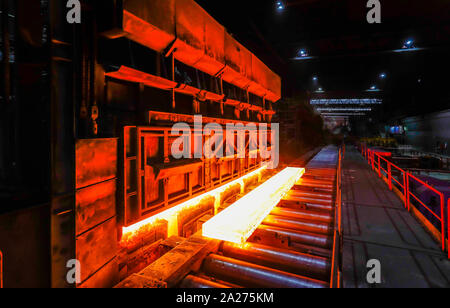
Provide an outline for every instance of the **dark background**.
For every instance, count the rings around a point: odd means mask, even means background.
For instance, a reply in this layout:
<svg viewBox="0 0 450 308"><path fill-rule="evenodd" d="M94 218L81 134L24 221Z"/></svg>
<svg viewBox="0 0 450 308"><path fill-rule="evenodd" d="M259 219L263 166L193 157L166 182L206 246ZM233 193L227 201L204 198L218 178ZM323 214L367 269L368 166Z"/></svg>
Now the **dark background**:
<svg viewBox="0 0 450 308"><path fill-rule="evenodd" d="M449 76L450 62L450 2L445 0L401 0L381 1L382 24L369 24L366 19L367 9L367 0L298 0L284 1L286 6L284 10L277 10L275 1L270 0L220 1L198 0L196 1L221 23L239 40L258 56L283 78L283 89L284 97L290 97L307 93L311 97L345 98L374 96L384 99L383 111L380 116L386 121L398 117L423 114L446 109L450 107ZM406 39L412 39L419 50L407 52L393 52L402 48ZM305 49L311 58L299 61L293 61L300 49ZM374 84L381 92L370 93L366 91ZM313 93L321 86L326 92L322 94ZM383 72L387 74L387 79L380 80L379 75ZM318 83L313 82L312 76L318 76Z"/></svg>

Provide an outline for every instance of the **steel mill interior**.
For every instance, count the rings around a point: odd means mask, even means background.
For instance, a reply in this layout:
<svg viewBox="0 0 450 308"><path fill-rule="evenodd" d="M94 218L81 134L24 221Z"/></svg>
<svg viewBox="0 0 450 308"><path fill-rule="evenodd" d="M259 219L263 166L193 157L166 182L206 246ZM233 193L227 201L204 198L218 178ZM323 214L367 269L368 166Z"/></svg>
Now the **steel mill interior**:
<svg viewBox="0 0 450 308"><path fill-rule="evenodd" d="M450 140L450 2L439 0L366 1L362 0L224 0L0 0L0 288L94 288L197 289L397 288L450 288L450 151L448 147ZM183 293L182 301L201 299ZM275 303L277 298L259 292ZM264 301L256 296L251 302Z"/></svg>

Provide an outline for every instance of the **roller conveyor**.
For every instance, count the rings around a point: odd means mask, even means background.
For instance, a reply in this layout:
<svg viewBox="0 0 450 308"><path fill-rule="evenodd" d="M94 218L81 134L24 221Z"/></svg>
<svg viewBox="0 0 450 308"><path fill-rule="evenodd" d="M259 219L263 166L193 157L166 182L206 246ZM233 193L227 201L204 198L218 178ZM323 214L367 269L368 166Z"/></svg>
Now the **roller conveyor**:
<svg viewBox="0 0 450 308"><path fill-rule="evenodd" d="M331 213L327 213L315 211L298 209L298 210L289 209L278 207L271 212L271 215L275 216L279 216L291 218L296 219L304 219L317 221L327 223L332 223L334 219Z"/></svg>
<svg viewBox="0 0 450 308"><path fill-rule="evenodd" d="M253 288L257 287L262 288L325 288L329 285L326 282L274 269L248 262L222 256L216 254L212 254L205 259L202 269L211 276L234 282L245 287Z"/></svg>
<svg viewBox="0 0 450 308"><path fill-rule="evenodd" d="M332 200L333 195L329 193L323 192L322 193L320 192L304 191L300 190L293 190L290 195L292 196L303 197L316 198L321 199Z"/></svg>
<svg viewBox="0 0 450 308"><path fill-rule="evenodd" d="M252 243L248 243L243 247L239 245L230 243L224 243L222 247L221 251L224 256L257 264L275 269L297 274L303 276L307 276L318 279L327 280L331 266L331 262L326 258L302 253L286 249L275 248L271 246L261 245Z"/></svg>
<svg viewBox="0 0 450 308"><path fill-rule="evenodd" d="M310 210L330 212L334 208L332 204L321 204L316 201L310 201L310 202L296 198L290 198L281 201L279 206L282 207L290 208L295 209L306 209Z"/></svg>
<svg viewBox="0 0 450 308"><path fill-rule="evenodd" d="M287 196L285 200L290 200L298 202L311 203L315 203L328 205L332 205L333 201L331 199L324 197L320 194L316 196L304 196L300 194L298 194L294 191L291 191Z"/></svg>
<svg viewBox="0 0 450 308"><path fill-rule="evenodd" d="M238 285L244 287L277 288L325 288L330 286L334 225L334 209L336 168L338 156L336 147L328 147L323 150L308 164L304 177L292 189L256 230L251 238L243 246L226 242L222 243L217 253L213 253L206 257L198 273L199 279L192 275L188 276L180 286L184 287L209 286L206 280L210 279L214 287L226 287L230 285Z"/></svg>
<svg viewBox="0 0 450 308"><path fill-rule="evenodd" d="M214 288L231 288L230 286L217 282L216 282L211 278L209 277L205 278L193 275L188 275L183 281L180 286L182 288L195 288L199 289Z"/></svg>
<svg viewBox="0 0 450 308"><path fill-rule="evenodd" d="M287 239L290 245L294 243L313 247L318 248L331 248L332 244L332 240L326 235L321 235L303 231L286 229L274 227L272 226L262 225L255 231L254 236L251 240L255 241L255 238L259 239L266 238L274 238Z"/></svg>
<svg viewBox="0 0 450 308"><path fill-rule="evenodd" d="M332 234L332 225L330 224L311 220L299 219L291 219L273 215L269 215L263 222L264 225L274 226L279 228L296 230L314 233L323 234Z"/></svg>

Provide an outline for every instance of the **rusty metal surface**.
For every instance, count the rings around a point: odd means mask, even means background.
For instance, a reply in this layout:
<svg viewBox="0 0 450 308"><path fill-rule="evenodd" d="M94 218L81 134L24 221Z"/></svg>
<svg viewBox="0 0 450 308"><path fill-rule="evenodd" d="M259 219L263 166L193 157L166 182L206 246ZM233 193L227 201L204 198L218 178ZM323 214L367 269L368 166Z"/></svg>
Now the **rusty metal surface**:
<svg viewBox="0 0 450 308"><path fill-rule="evenodd" d="M326 205L315 202L303 200L300 198L295 197L295 198L291 196L286 199L281 201L279 205L281 207L285 208L300 209L304 209L322 211L332 211L334 206L330 205Z"/></svg>
<svg viewBox="0 0 450 308"><path fill-rule="evenodd" d="M75 212L76 226L76 233L77 235L84 232L93 227L111 218L116 215L116 187L117 183L114 179L81 189L76 192L76 208Z"/></svg>
<svg viewBox="0 0 450 308"><path fill-rule="evenodd" d="M269 215L263 222L264 225L266 225L284 228L309 232L323 234L331 234L333 228L329 224L312 221L304 220L293 219L289 219L277 216Z"/></svg>
<svg viewBox="0 0 450 308"><path fill-rule="evenodd" d="M217 252L220 241L203 238L196 234L180 244L143 270L137 275L132 275L120 283L115 287L122 288L147 287L159 287L163 285L167 287L176 287L188 275L193 271L198 271L205 257L212 252Z"/></svg>
<svg viewBox="0 0 450 308"><path fill-rule="evenodd" d="M319 234L310 233L298 230L293 230L270 226L265 225L261 225L256 231L254 235L262 238L270 236L275 237L282 237L286 239L289 243L294 242L324 248L329 248L332 244L332 240L328 236Z"/></svg>
<svg viewBox="0 0 450 308"><path fill-rule="evenodd" d="M175 38L175 0L154 0L150 1L134 0L124 0L123 5L122 30L127 33L129 38L159 52L164 51ZM163 15L161 12L165 12Z"/></svg>
<svg viewBox="0 0 450 308"><path fill-rule="evenodd" d="M165 78L142 72L126 66L121 66L118 71L109 72L104 75L121 80L130 81L143 84L147 86L153 87L165 90L169 90L175 88L178 84L174 81L172 81Z"/></svg>
<svg viewBox="0 0 450 308"><path fill-rule="evenodd" d="M261 266L242 261L213 254L207 257L205 260L202 268L204 272L215 277L236 283L245 287L276 288L324 288L328 287L327 283L317 280Z"/></svg>
<svg viewBox="0 0 450 308"><path fill-rule="evenodd" d="M296 190L292 195L298 196L299 197L316 198L321 199L332 200L333 196L331 193L318 192L308 191Z"/></svg>
<svg viewBox="0 0 450 308"><path fill-rule="evenodd" d="M303 219L312 220L320 222L330 223L334 220L333 216L329 213L321 213L316 211L302 210L296 210L278 207L277 207L272 210L271 215L285 217L295 219Z"/></svg>
<svg viewBox="0 0 450 308"><path fill-rule="evenodd" d="M216 282L196 276L192 275L188 275L182 282L180 285L180 288L186 288L188 289L193 288L197 289L210 288L230 288L229 286Z"/></svg>
<svg viewBox="0 0 450 308"><path fill-rule="evenodd" d="M243 287L278 288L325 288L330 286L331 267L332 261L337 256L332 254L334 222L334 209L331 201L330 211L315 211L299 208L277 208L254 233L247 243L240 245L218 241L207 244L207 239L195 236L190 238L169 252L162 258L148 267L137 276L131 277L119 286L125 287L159 287L153 282L158 281L168 287L211 287L220 288L238 285Z"/></svg>
<svg viewBox="0 0 450 308"><path fill-rule="evenodd" d="M77 189L108 180L116 177L117 173L117 159L118 147L117 149L118 142L117 138L112 138L108 139L90 139L78 140L76 143L76 187Z"/></svg>
<svg viewBox="0 0 450 308"><path fill-rule="evenodd" d="M170 149L175 139L179 137L170 135L171 127L149 126L147 127L124 127L123 161L122 165L124 177L122 189L124 206L120 210L124 226L129 226L141 220L185 201L245 175L256 169L260 163L266 161L259 154L256 159L249 160L250 142L245 143L246 159L239 158L235 155L219 160L213 160L205 159L204 154L202 159L194 159L174 160L170 153ZM163 113L151 113L152 122L179 119L176 115ZM200 141L203 147L209 141L210 136L201 136ZM238 148L238 137L227 142ZM195 128L191 128L191 135L201 135ZM192 116L180 116L180 119L194 120ZM247 130L246 137L251 134ZM229 192L235 192L232 188Z"/></svg>
<svg viewBox="0 0 450 308"><path fill-rule="evenodd" d="M251 243L246 243L244 246L226 242L222 245L221 250L224 256L276 269L300 275L323 280L328 280L331 267L331 262L326 258L314 256L285 249Z"/></svg>
<svg viewBox="0 0 450 308"><path fill-rule="evenodd" d="M113 259L117 253L116 219L113 218L77 237L76 242L76 258L82 264L81 277L83 283L87 278Z"/></svg>
<svg viewBox="0 0 450 308"><path fill-rule="evenodd" d="M281 80L279 76L271 71L265 64L227 33L224 28L196 3L192 0L165 1L161 0L150 1L134 0L123 0L123 10L117 19L122 20L120 26L122 34L115 33L111 38L123 35L143 45L160 52L167 50L173 51L176 59L214 76L222 72L224 80L241 88L249 86L249 91L276 103L281 97Z"/></svg>
<svg viewBox="0 0 450 308"><path fill-rule="evenodd" d="M287 196L288 199L293 199L304 202L312 202L327 205L332 205L333 203L331 199L325 197L317 196L306 196L301 192L299 192L298 194L296 190L291 190Z"/></svg>
<svg viewBox="0 0 450 308"><path fill-rule="evenodd" d="M119 281L117 258L115 258L105 265L94 274L81 284L76 287L78 288L86 288L90 289L94 288L111 288Z"/></svg>

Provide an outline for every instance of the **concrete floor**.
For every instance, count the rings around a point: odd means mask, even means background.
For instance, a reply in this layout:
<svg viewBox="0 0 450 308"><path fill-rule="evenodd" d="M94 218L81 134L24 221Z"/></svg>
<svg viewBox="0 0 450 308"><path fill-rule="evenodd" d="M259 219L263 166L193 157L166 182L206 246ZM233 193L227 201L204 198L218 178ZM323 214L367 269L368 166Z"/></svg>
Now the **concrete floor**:
<svg viewBox="0 0 450 308"><path fill-rule="evenodd" d="M446 254L441 251L439 246L416 219L405 209L403 203L369 167L362 157L355 149L348 147L344 163L343 188L343 223L344 229L343 266L344 288L401 288L406 287L411 288L450 287L450 263ZM369 270L366 263L371 259L378 259L381 264L381 284L369 284L366 277Z"/></svg>

